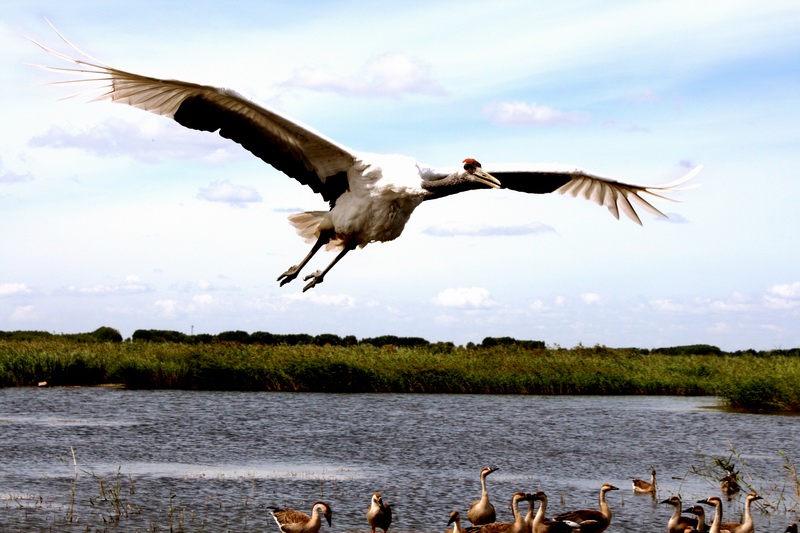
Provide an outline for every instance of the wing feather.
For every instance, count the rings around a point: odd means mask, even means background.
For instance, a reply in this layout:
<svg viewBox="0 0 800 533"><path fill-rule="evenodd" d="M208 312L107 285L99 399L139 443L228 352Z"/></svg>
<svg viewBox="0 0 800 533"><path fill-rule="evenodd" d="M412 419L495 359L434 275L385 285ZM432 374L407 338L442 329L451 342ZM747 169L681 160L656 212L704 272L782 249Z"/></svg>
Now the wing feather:
<svg viewBox="0 0 800 533"><path fill-rule="evenodd" d="M89 59L74 58L32 41L46 51L77 66L76 68L42 67L48 70L71 75L88 76L83 78L57 81L51 84L85 83L90 82L99 83L104 91L91 101L107 100L128 105L173 119L188 128L219 133L223 137L233 140L258 157L282 172L308 186L332 203L347 187L347 171L354 163L355 157L352 151L315 131L251 101L231 90L176 80L168 80L139 75L107 66L80 51L59 33L60 37L80 55Z"/></svg>
<svg viewBox="0 0 800 533"><path fill-rule="evenodd" d="M536 194L557 193L578 198L584 198L607 208L614 217L619 219L621 213L638 224L643 225L637 210L645 211L660 217L669 218L664 213L649 202L650 198L672 201L676 201L664 193L685 190L690 187L680 187L700 173L702 166L697 166L680 178L671 182L657 186L646 186L630 184L595 175L579 170L559 165L540 166L529 170L509 170L508 167L496 170L489 168L485 169L500 181L502 188Z"/></svg>

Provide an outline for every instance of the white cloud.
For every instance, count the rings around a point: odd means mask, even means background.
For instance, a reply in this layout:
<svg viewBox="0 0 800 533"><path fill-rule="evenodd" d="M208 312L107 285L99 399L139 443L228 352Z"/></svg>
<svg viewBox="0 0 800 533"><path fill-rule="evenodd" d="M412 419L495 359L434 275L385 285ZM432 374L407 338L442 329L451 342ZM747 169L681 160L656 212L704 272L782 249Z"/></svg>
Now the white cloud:
<svg viewBox="0 0 800 533"><path fill-rule="evenodd" d="M304 301L319 305L333 307L356 308L357 300L351 296L344 294L329 294L310 292L300 292L286 295L282 298L286 301Z"/></svg>
<svg viewBox="0 0 800 533"><path fill-rule="evenodd" d="M6 169L2 162L2 160L0 157L0 183L19 183L23 182L32 181L33 177L30 173L22 174L17 173Z"/></svg>
<svg viewBox="0 0 800 533"><path fill-rule="evenodd" d="M154 304L160 311L159 312L160 316L167 318L172 318L176 317L179 313L181 309L179 304L176 300L170 299L165 299L161 300L157 300Z"/></svg>
<svg viewBox="0 0 800 533"><path fill-rule="evenodd" d="M499 304L492 299L488 290L483 288L475 287L468 287L464 288L452 288L446 289L433 298L432 303L438 306L452 308L490 308L495 307Z"/></svg>
<svg viewBox="0 0 800 533"><path fill-rule="evenodd" d="M20 283L7 283L3 284L0 284L0 297L6 296L10 296L20 294L26 294L30 292L26 284Z"/></svg>
<svg viewBox="0 0 800 533"><path fill-rule="evenodd" d="M545 125L582 124L590 122L590 117L588 113L578 112L565 112L546 106L518 101L487 104L483 109L481 114L495 124L524 126Z"/></svg>
<svg viewBox="0 0 800 533"><path fill-rule="evenodd" d="M10 318L14 321L33 321L38 319L39 317L35 306L31 305L24 306L20 306L15 309Z"/></svg>
<svg viewBox="0 0 800 533"><path fill-rule="evenodd" d="M66 287L65 291L70 294L87 295L96 295L100 296L107 295L114 295L137 294L150 292L154 290L152 286L143 282L136 275L129 275L122 283L114 284L98 283L93 285L80 287L73 285Z"/></svg>
<svg viewBox="0 0 800 533"><path fill-rule="evenodd" d="M197 198L213 202L220 202L227 203L234 207L246 207L247 203L259 202L263 201L261 195L253 188L235 184L228 180L213 181L209 186L200 189L197 195Z"/></svg>
<svg viewBox="0 0 800 533"><path fill-rule="evenodd" d="M588 293L582 293L580 296L581 300L587 305L597 305L602 302L602 298L599 294L590 292Z"/></svg>
<svg viewBox="0 0 800 533"><path fill-rule="evenodd" d="M73 131L57 124L52 126L45 132L32 138L28 145L40 148L79 149L103 157L131 157L144 162L153 163L165 160L199 160L217 162L232 159L242 154L241 149L229 141L218 136L181 127L159 116L144 115L139 121L125 120L110 118L98 124L80 131Z"/></svg>
<svg viewBox="0 0 800 533"><path fill-rule="evenodd" d="M443 237L460 236L482 237L505 236L512 236L525 235L555 232L554 228L545 224L537 222L525 224L526 225L506 226L472 225L460 224L447 224L428 227L423 232L429 235Z"/></svg>
<svg viewBox="0 0 800 533"><path fill-rule="evenodd" d="M781 298L792 299L800 299L800 281L789 284L778 284L774 285L767 290L769 292Z"/></svg>
<svg viewBox="0 0 800 533"><path fill-rule="evenodd" d="M304 68L299 70L285 85L320 91L328 91L346 95L396 97L405 94L422 94L440 96L445 94L444 89L430 77L429 68L416 62L404 54L396 53L387 53L368 60L362 67L357 74L350 77L317 68Z"/></svg>

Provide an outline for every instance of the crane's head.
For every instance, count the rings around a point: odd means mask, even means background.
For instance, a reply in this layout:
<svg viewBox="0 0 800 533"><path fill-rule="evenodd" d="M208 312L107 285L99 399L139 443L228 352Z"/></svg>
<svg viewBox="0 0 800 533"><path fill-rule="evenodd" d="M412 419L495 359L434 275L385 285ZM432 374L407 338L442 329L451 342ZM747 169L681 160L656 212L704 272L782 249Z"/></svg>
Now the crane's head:
<svg viewBox="0 0 800 533"><path fill-rule="evenodd" d="M463 173L460 174L462 178L478 183L483 184L491 188L499 188L501 185L499 180L487 172L483 170L480 162L472 158L467 158L462 161L463 165Z"/></svg>

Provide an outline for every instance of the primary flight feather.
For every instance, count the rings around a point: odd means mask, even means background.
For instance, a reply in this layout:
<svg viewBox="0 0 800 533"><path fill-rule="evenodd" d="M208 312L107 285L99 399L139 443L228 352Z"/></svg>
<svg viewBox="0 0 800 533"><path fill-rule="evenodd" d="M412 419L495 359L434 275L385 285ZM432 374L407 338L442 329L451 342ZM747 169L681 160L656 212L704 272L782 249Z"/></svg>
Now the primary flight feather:
<svg viewBox="0 0 800 533"><path fill-rule="evenodd" d="M165 80L139 75L107 66L80 51L59 33L60 37L80 56L74 57L60 53L33 41L44 50L76 65L68 68L44 67L50 70L84 77L54 82L60 84L99 82L105 91L95 100L111 100L171 118L187 128L218 133L240 145L273 167L310 188L328 202L329 210L298 213L288 218L301 237L314 244L306 257L277 277L281 285L292 281L320 248L339 251L327 267L304 277L304 292L322 282L326 274L349 251L372 242L386 242L398 237L415 208L423 202L474 189L502 188L537 194L554 192L588 199L606 207L618 219L621 212L640 225L637 208L665 217L645 196L670 200L663 193L674 190L697 174L701 167L694 168L679 180L653 187L623 183L564 166L551 165L501 166L487 170L474 158L466 158L454 169L436 169L403 155L366 153L352 150L297 122L249 100L232 90L175 80Z"/></svg>

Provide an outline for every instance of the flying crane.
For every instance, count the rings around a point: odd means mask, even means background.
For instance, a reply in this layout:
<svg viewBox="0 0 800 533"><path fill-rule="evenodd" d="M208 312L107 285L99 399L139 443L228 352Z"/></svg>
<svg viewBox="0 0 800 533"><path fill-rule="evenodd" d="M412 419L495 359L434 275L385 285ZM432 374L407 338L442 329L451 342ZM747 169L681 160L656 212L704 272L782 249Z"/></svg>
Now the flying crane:
<svg viewBox="0 0 800 533"><path fill-rule="evenodd" d="M46 51L77 66L67 68L49 67L45 69L84 77L53 82L57 84L99 82L105 91L95 99L125 104L167 117L190 129L214 132L237 143L273 167L310 188L328 202L329 210L297 213L287 217L300 236L313 245L308 254L296 265L290 267L277 278L282 286L296 278L314 255L322 248L339 252L326 267L305 276L305 291L323 282L325 275L350 251L373 242L387 242L399 237L414 210L423 202L470 190L500 188L535 194L558 193L588 199L606 207L618 220L620 212L641 226L636 207L666 219L665 214L651 204L646 196L671 200L662 193L678 190L702 169L699 165L677 180L657 186L644 186L624 183L561 165L498 166L487 171L475 158L468 157L453 169L436 169L405 155L369 153L353 150L273 110L255 103L232 90L175 80L156 79L107 66L85 54L56 32L79 56L71 57L32 41Z"/></svg>

